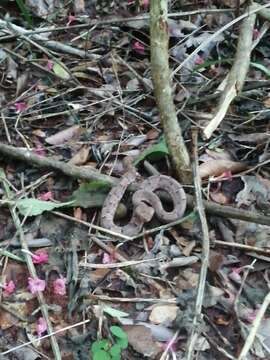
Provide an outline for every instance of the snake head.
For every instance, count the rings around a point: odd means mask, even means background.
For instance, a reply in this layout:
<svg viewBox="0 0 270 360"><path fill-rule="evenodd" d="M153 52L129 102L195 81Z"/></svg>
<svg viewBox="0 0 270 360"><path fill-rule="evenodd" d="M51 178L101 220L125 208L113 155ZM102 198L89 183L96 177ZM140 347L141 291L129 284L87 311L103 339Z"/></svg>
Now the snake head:
<svg viewBox="0 0 270 360"><path fill-rule="evenodd" d="M134 210L134 214L137 219L140 223L145 223L149 222L152 218L155 212L155 210L150 206L143 202L141 202L136 206Z"/></svg>

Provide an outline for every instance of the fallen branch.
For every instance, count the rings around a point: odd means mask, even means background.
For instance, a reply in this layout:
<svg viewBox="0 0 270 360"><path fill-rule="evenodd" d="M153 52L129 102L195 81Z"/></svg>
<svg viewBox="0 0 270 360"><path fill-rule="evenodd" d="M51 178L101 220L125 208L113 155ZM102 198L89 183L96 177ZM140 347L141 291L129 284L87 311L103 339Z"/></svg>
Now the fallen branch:
<svg viewBox="0 0 270 360"><path fill-rule="evenodd" d="M151 54L151 68L155 95L161 122L167 144L174 168L176 172L177 178L185 183L191 183L190 161L189 156L178 121L176 112L173 100L171 82L171 74L169 66L168 43L169 39L167 17L167 0L151 0L150 7L150 32Z"/></svg>
<svg viewBox="0 0 270 360"><path fill-rule="evenodd" d="M31 166L36 166L36 167L50 170L59 171L68 176L73 178L91 181L93 180L104 181L113 186L118 184L119 179L99 173L97 170L89 167L83 168L36 155L30 151L23 149L0 143L0 154L4 155L5 157L22 161L27 163ZM217 216L241 220L270 226L270 217L261 214L239 209L229 206L223 206L204 200L203 202L207 213ZM193 207L193 197L187 194L187 203L189 207ZM134 191L138 188L134 184L128 188L130 191ZM96 207L103 205L101 204L96 204Z"/></svg>
<svg viewBox="0 0 270 360"><path fill-rule="evenodd" d="M60 51L60 52L68 54L77 56L84 59L84 58L91 59L96 59L100 58L100 55L92 54L88 52L62 43L57 41L51 40L49 40L41 36L36 34L32 34L31 36L34 41L41 43L48 48L54 51ZM11 21L0 20L0 28L3 28L7 30L16 34L16 38L21 36L19 35L26 35L30 32L22 27L21 27L10 22ZM47 29L46 33L49 33L50 31L51 30Z"/></svg>
<svg viewBox="0 0 270 360"><path fill-rule="evenodd" d="M214 117L206 127L204 130L204 134L206 138L210 138L212 134L216 129L224 118L231 103L235 98L241 91L243 87L250 64L250 58L252 47L253 32L256 18L256 14L252 14L244 19L241 25L238 41L237 49L233 65L228 75L225 80L225 85Z"/></svg>

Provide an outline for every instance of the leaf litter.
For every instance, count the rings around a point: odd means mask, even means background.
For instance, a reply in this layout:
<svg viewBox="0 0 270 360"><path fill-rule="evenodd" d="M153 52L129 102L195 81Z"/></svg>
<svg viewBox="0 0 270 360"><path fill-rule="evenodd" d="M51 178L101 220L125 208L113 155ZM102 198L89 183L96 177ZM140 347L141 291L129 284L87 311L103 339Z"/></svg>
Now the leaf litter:
<svg viewBox="0 0 270 360"><path fill-rule="evenodd" d="M62 1L16 1L0 3L0 70L2 74L0 92L1 143L39 155L39 165L17 155L2 153L0 145L1 187L0 233L1 247L1 296L0 319L1 328L0 353L6 359L51 358L60 359L180 359L188 356L202 262L203 234L198 215L181 223L166 227L154 218L144 226L143 234L129 241L100 226L100 210L111 187L127 172L126 157L136 169L135 185L149 176L160 174L175 177L168 147L164 139L151 78L149 24L150 1L109 1L88 2L77 0L66 3ZM220 86L230 71L235 58L240 22L220 32L222 28L246 12L247 2L224 1L211 3L170 2L168 27L170 67L174 74L171 88L177 109L177 116L191 154L193 146L190 134L191 126L201 130L198 142L199 171L211 244L199 331L193 349L199 359L244 359L245 350L249 359L269 359L269 311L262 310L268 305L270 252L269 185L269 28L266 22L270 9L259 9L253 35L253 50L243 88L227 109L223 120L208 140L204 139L203 130L210 123L219 106ZM121 199L114 219L120 226L130 222L133 206L132 196L128 193ZM94 169L100 174L110 175L111 182L77 176L78 168L86 174ZM65 171L48 166L46 158L66 164ZM235 210L251 211L254 220L244 221ZM169 210L171 205L161 188L157 190L164 207ZM194 195L193 186L183 183L187 196ZM186 215L195 208L193 200L189 200ZM184 60L185 66L175 71ZM255 340L249 337L255 332Z"/></svg>

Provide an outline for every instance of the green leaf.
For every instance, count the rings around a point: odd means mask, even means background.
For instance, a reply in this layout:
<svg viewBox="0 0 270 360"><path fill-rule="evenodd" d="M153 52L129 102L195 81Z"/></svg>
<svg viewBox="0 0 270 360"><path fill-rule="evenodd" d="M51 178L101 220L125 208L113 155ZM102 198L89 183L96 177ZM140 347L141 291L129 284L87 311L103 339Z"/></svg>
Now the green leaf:
<svg viewBox="0 0 270 360"><path fill-rule="evenodd" d="M111 333L116 337L120 339L127 339L127 334L118 326L111 326L110 329Z"/></svg>
<svg viewBox="0 0 270 360"><path fill-rule="evenodd" d="M0 255L8 257L11 259L15 260L16 261L22 262L26 262L25 260L18 256L13 254L10 252L6 250L0 248Z"/></svg>
<svg viewBox="0 0 270 360"><path fill-rule="evenodd" d="M72 204L72 202L62 203L56 203L48 201L44 201L32 198L27 198L29 199L23 199L16 201L16 205L20 213L25 216L27 215L30 216L36 216L41 214L45 211L51 211L57 208L63 207Z"/></svg>
<svg viewBox="0 0 270 360"><path fill-rule="evenodd" d="M93 353L93 360L111 360L111 356L106 351L102 350L99 350Z"/></svg>
<svg viewBox="0 0 270 360"><path fill-rule="evenodd" d="M53 68L52 68L55 74L57 75L64 80L66 80L70 79L70 76L68 72L58 63L54 63Z"/></svg>
<svg viewBox="0 0 270 360"><path fill-rule="evenodd" d="M147 158L150 160L160 160L160 159L165 157L165 156L169 155L169 152L164 138L162 137L160 142L151 146L148 148L135 160L134 165L136 165Z"/></svg>
<svg viewBox="0 0 270 360"><path fill-rule="evenodd" d="M102 205L103 204L106 197L111 188L111 185L103 181L93 181L81 184L79 188L72 193L70 200L74 201L73 206L79 206L85 208L97 207Z"/></svg>
<svg viewBox="0 0 270 360"><path fill-rule="evenodd" d="M98 340L93 343L91 347L91 350L93 353L98 351L99 350L103 350L108 351L110 346L110 344L108 340L109 339L100 339L102 340Z"/></svg>
<svg viewBox="0 0 270 360"><path fill-rule="evenodd" d="M120 338L122 339L119 338L117 341L118 346L122 348L120 349L126 349L128 346L128 337L124 338Z"/></svg>
<svg viewBox="0 0 270 360"><path fill-rule="evenodd" d="M112 359L116 360L118 359L120 360L121 350L122 350L120 346L117 344L116 344L112 346L110 350L110 353L112 357Z"/></svg>
<svg viewBox="0 0 270 360"><path fill-rule="evenodd" d="M125 317L129 316L129 314L113 308L108 306L107 306L103 308L103 311L113 317L117 317L115 318L121 319L121 317Z"/></svg>
<svg viewBox="0 0 270 360"><path fill-rule="evenodd" d="M260 70L269 77L270 77L270 69L269 69L265 66L263 64L252 62L250 62L250 65Z"/></svg>

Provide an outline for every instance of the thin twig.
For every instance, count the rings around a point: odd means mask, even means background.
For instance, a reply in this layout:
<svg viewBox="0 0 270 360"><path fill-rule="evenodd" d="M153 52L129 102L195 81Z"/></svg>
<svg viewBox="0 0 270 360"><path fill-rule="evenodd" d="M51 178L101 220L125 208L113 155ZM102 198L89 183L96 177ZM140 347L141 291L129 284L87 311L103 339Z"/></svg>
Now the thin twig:
<svg viewBox="0 0 270 360"><path fill-rule="evenodd" d="M202 199L201 186L201 180L199 175L198 166L197 139L198 133L198 129L192 129L193 149L193 172L196 201L197 209L199 216L201 224L202 234L202 254L201 256L202 262L199 281L195 306L194 315L191 334L187 350L187 360L193 359L194 349L197 340L200 333L200 326L199 328L200 319L202 319L202 314L201 314L204 295L206 280L209 258L210 243L209 236L208 227L203 203Z"/></svg>
<svg viewBox="0 0 270 360"><path fill-rule="evenodd" d="M16 351L29 345L35 344L35 342L43 340L47 338L49 338L57 334L71 329L85 324L91 322L89 321L91 320L87 319L81 322L77 323L76 323L72 325L64 327L51 333L27 342L12 348L8 350L1 353L0 354L1 355L5 355L12 352Z"/></svg>
<svg viewBox="0 0 270 360"><path fill-rule="evenodd" d="M253 252L262 254L268 256L270 256L270 249L265 249L248 245L238 243L222 241L220 240L214 240L214 246L217 245L219 245L223 247L227 247L239 249L244 250L249 252Z"/></svg>
<svg viewBox="0 0 270 360"><path fill-rule="evenodd" d="M264 299L264 300L261 306L256 315L256 317L252 324L251 329L247 337L244 345L239 356L238 356L237 360L245 360L252 346L259 328L262 320L263 320L264 315L270 303L270 292L269 292Z"/></svg>

